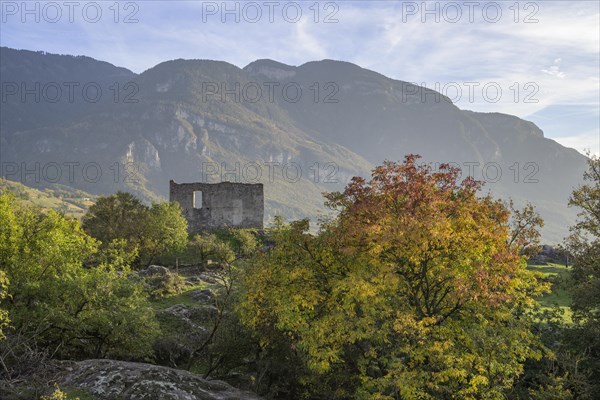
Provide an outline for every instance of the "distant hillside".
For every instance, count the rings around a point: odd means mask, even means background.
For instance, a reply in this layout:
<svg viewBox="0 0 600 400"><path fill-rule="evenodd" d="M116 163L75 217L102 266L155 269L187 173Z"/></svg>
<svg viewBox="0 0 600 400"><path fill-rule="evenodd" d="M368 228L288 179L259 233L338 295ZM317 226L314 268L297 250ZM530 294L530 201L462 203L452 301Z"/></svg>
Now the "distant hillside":
<svg viewBox="0 0 600 400"><path fill-rule="evenodd" d="M40 190L26 186L20 183L0 178L0 194L7 192L14 194L20 200L25 204L38 206L44 210L53 210L75 218L80 219L94 202L96 197L85 192L68 187L64 187L48 188Z"/></svg>
<svg viewBox="0 0 600 400"><path fill-rule="evenodd" d="M2 48L2 81L62 80L74 75L83 82L94 79L107 85L117 83L120 91L115 102L112 90L97 103L24 104L11 103L12 111L3 114L0 135L2 161L30 166L39 161L41 168L49 163L76 165L75 179L70 182L65 165L60 182L98 195L126 189L149 201L167 197L169 178L180 182L233 180L265 183L266 216L283 215L290 218L313 217L323 210L321 192L339 190L354 175L368 176L371 168L386 159L400 160L408 153L419 153L430 163L453 162L467 171L471 167L476 179L488 180L486 189L503 198L513 197L517 203L533 202L546 220L544 241L559 242L575 219L575 212L565 206L572 187L580 181L586 161L584 156L544 137L541 129L532 123L510 115L494 113L486 114L461 110L439 93L390 78L349 63L329 60L311 62L295 67L269 60L258 60L241 69L225 62L204 60L177 60L164 62L138 75L117 67L84 57L59 56ZM135 86L135 93L124 89L129 81ZM9 175L8 179L21 180L20 172Z"/></svg>

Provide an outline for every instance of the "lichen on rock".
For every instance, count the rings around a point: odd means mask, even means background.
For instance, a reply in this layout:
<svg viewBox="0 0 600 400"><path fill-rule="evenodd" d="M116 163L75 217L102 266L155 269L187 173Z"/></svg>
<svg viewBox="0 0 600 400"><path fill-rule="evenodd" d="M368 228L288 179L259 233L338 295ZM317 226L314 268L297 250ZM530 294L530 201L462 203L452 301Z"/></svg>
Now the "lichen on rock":
<svg viewBox="0 0 600 400"><path fill-rule="evenodd" d="M73 387L86 391L98 400L260 400L258 396L252 393L239 390L222 381L214 380L208 380L187 371L148 364L110 360L86 360L71 364L61 385Z"/></svg>

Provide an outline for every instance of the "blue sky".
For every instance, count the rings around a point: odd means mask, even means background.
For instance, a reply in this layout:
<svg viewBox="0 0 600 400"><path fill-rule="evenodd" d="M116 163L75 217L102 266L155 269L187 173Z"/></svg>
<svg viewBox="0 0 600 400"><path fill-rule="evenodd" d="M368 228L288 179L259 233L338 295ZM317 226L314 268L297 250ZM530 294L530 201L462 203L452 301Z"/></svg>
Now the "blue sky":
<svg viewBox="0 0 600 400"><path fill-rule="evenodd" d="M65 54L86 55L140 72L166 60L179 58L223 60L242 67L257 59L268 58L292 65L328 58L349 61L396 79L417 83L444 92L461 108L487 112L498 111L512 114L534 121L550 137L569 147L600 153L600 1L472 1L439 2L383 1L290 2L280 1L232 2L180 1L75 1L69 4L65 1L13 1L0 0L0 45L9 47Z"/></svg>

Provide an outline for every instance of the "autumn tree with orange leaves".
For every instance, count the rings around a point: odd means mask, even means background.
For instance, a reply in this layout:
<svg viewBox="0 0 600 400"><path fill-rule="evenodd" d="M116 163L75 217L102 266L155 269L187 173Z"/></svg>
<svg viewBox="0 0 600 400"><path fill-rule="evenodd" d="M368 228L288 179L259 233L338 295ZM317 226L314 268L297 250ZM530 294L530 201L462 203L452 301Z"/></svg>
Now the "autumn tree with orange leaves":
<svg viewBox="0 0 600 400"><path fill-rule="evenodd" d="M273 233L275 248L259 255L244 273L238 310L243 323L255 332L267 357L284 342L289 356L299 360L303 367L285 379L269 375L267 362L259 377L271 376L279 390L286 390L287 398L338 399L436 399L454 398L501 399L522 371L525 360L540 357L541 344L531 332L530 310L537 306L533 298L547 289L528 271L518 246L510 246L509 212L504 204L489 197L478 198L479 183L470 178L459 182L460 170L444 165L437 173L425 165L417 165L418 156L409 155L403 163L387 162L374 169L370 181L355 177L342 193L326 194L328 206L338 211L337 216L321 226L317 234L309 234L307 220L278 226Z"/></svg>

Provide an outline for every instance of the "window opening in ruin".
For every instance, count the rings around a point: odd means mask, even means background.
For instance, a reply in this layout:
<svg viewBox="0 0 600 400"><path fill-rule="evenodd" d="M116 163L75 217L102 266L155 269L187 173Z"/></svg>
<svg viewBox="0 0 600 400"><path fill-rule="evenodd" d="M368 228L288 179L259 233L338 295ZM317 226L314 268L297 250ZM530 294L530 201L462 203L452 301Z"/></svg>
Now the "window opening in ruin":
<svg viewBox="0 0 600 400"><path fill-rule="evenodd" d="M193 207L197 209L201 209L202 207L202 191L194 191L193 194Z"/></svg>

